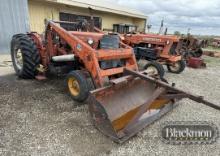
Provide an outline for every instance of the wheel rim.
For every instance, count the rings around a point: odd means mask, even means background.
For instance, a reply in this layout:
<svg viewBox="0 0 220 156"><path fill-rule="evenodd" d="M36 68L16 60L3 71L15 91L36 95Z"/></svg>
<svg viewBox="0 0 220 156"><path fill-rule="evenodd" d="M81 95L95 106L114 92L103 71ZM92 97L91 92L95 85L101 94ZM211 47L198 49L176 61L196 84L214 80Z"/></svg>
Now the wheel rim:
<svg viewBox="0 0 220 156"><path fill-rule="evenodd" d="M78 96L80 92L80 89L79 84L77 80L75 78L71 77L72 78L68 78L68 86L70 93L74 96Z"/></svg>
<svg viewBox="0 0 220 156"><path fill-rule="evenodd" d="M149 66L146 70L147 73L151 73L157 75L158 73L158 72L157 68L153 66Z"/></svg>
<svg viewBox="0 0 220 156"><path fill-rule="evenodd" d="M180 63L178 62L176 62L170 66L170 69L173 71L178 71L180 68Z"/></svg>
<svg viewBox="0 0 220 156"><path fill-rule="evenodd" d="M23 59L22 52L20 48L16 49L15 48L14 56L13 54L14 58L16 67L20 70L23 68Z"/></svg>

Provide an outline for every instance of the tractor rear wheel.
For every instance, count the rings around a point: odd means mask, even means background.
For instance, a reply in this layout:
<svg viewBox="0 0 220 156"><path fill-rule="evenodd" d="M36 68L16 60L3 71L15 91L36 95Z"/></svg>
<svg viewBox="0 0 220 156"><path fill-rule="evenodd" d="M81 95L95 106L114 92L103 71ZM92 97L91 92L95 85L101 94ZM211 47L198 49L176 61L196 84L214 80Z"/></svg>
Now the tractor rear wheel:
<svg viewBox="0 0 220 156"><path fill-rule="evenodd" d="M201 48L196 51L195 52L195 57L199 58L200 57L203 55L203 50Z"/></svg>
<svg viewBox="0 0 220 156"><path fill-rule="evenodd" d="M28 79L34 79L37 73L37 67L40 63L40 57L37 48L35 44L29 36L25 34L17 34L12 37L11 44L11 57L16 75L17 75L21 78Z"/></svg>
<svg viewBox="0 0 220 156"><path fill-rule="evenodd" d="M154 73L152 74L159 75L161 79L162 77L163 79L165 72L163 66L159 63L155 61L152 61L148 63L144 66L144 70L148 71L148 70L152 72Z"/></svg>
<svg viewBox="0 0 220 156"><path fill-rule="evenodd" d="M73 99L74 100L79 102L83 102L88 98L89 94L89 86L85 77L80 71L76 70L77 71L71 71L67 76L66 82L68 87L69 92L71 96Z"/></svg>
<svg viewBox="0 0 220 156"><path fill-rule="evenodd" d="M167 68L169 72L173 73L178 74L182 72L183 72L184 68L185 70L186 64L184 60L180 60L172 64L167 64Z"/></svg>

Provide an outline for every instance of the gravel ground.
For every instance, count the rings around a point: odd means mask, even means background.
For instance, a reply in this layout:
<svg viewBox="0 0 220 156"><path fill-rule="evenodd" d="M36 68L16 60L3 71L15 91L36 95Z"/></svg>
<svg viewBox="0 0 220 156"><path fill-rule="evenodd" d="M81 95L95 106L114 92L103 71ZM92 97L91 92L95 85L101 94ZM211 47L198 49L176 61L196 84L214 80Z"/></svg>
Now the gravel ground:
<svg viewBox="0 0 220 156"><path fill-rule="evenodd" d="M63 85L63 79L58 79L48 80L41 82L34 80L23 80L16 78L13 70L10 66L10 62L4 60L9 60L8 56L0 56L0 155L19 155L23 156L28 155L115 155L181 155L211 155L215 156L220 155L220 139L215 143L211 145L168 145L163 143L160 138L160 125L166 121L210 121L217 125L220 130L220 113L213 109L203 105L186 99L179 102L180 105L175 109L159 120L147 127L136 136L131 139L127 142L121 145L115 143L108 139L95 129L91 123L88 111L87 105L80 105L71 100L66 91ZM196 94L205 96L209 100L214 103L219 104L220 92L220 59L205 57L206 62L208 62L208 67L205 69L193 69L187 68L183 73L178 75L167 73L166 78L171 82L175 82L177 87Z"/></svg>

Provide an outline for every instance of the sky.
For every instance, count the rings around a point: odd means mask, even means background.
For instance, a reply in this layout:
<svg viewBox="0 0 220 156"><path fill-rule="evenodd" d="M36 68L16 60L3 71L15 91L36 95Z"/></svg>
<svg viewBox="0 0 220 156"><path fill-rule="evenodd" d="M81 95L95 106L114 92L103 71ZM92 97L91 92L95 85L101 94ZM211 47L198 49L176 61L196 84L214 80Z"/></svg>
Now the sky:
<svg viewBox="0 0 220 156"><path fill-rule="evenodd" d="M149 17L148 24L152 25L151 32L158 32L160 25L162 19L164 19L164 27L168 27L168 33L172 33L175 31L179 31L184 34L188 33L187 32L188 28L190 28L190 33L200 35L220 35L220 0L112 0L121 5L135 9L144 13Z"/></svg>

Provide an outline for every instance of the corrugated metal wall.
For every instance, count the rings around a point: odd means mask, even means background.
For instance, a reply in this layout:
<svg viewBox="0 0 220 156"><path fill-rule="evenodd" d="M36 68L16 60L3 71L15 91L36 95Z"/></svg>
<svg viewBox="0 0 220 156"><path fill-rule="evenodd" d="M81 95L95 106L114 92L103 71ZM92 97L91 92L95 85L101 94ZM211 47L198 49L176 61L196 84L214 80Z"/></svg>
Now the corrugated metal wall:
<svg viewBox="0 0 220 156"><path fill-rule="evenodd" d="M3 53L9 53L10 49L10 41L13 34L25 32L29 31L29 27L28 10L28 5L27 0L1 0L0 5L0 54Z"/></svg>

